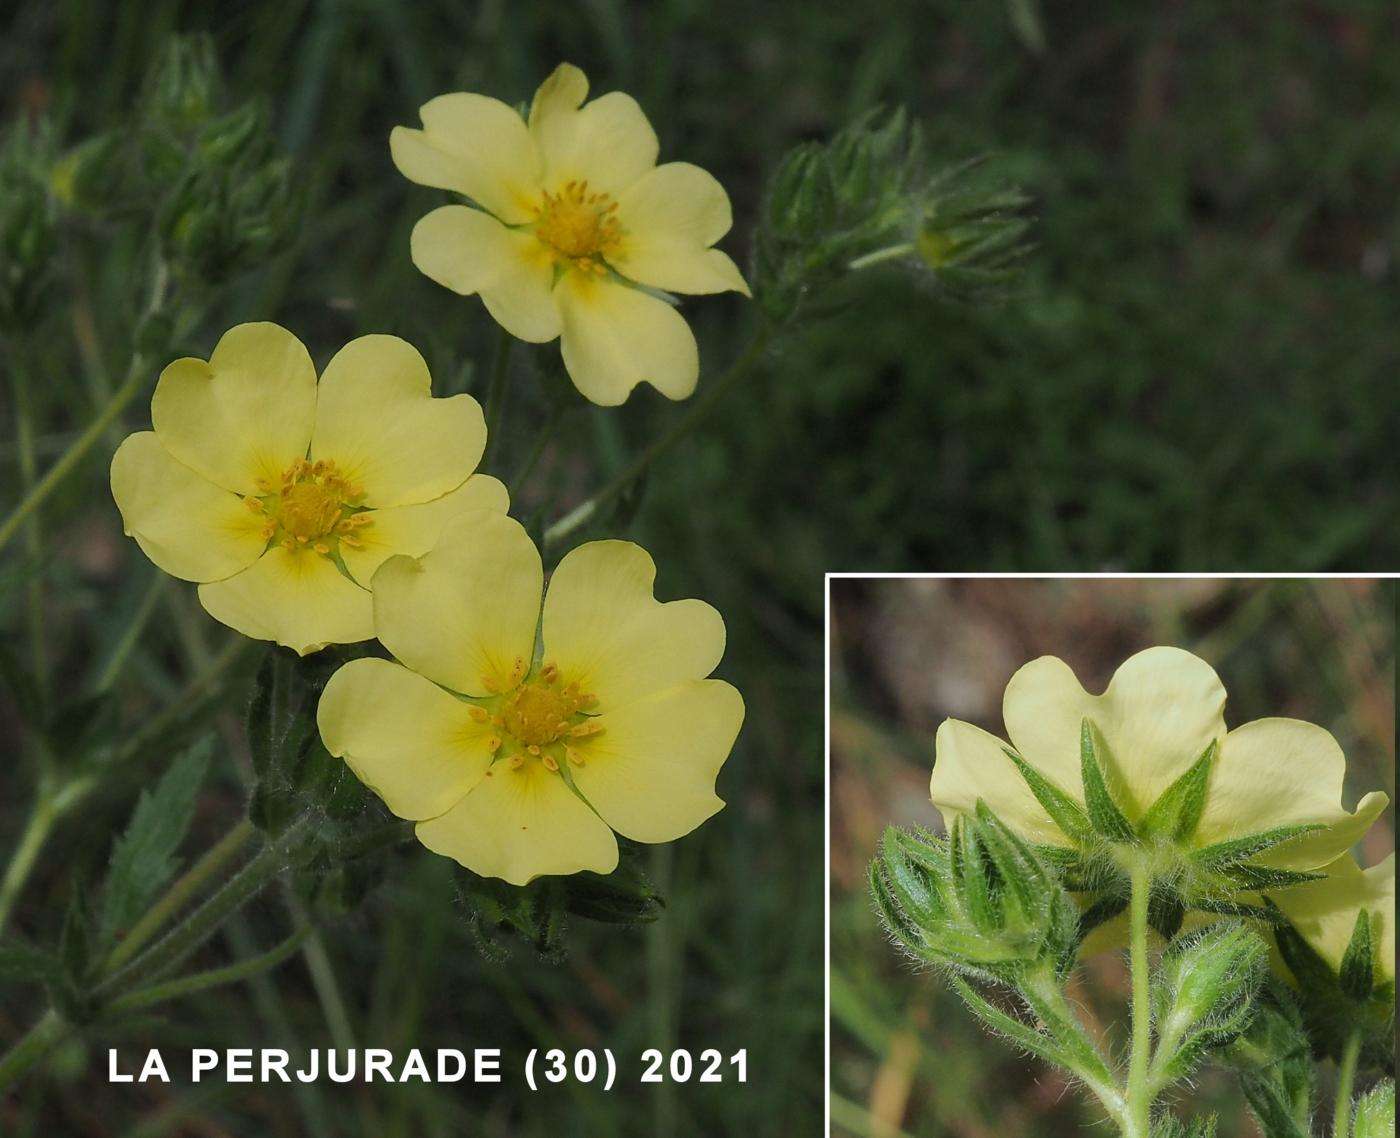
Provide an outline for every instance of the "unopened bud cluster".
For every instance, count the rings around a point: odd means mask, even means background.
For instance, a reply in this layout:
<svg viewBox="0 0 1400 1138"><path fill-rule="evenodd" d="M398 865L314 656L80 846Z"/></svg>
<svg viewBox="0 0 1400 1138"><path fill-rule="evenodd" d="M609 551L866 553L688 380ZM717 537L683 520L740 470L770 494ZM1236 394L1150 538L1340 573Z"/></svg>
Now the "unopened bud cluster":
<svg viewBox="0 0 1400 1138"><path fill-rule="evenodd" d="M1018 190L979 170L979 161L931 169L919 127L899 111L884 117L871 113L835 135L828 143L807 143L788 152L772 178L758 237L754 270L757 298L773 320L787 319L803 299L850 272L892 261L915 269L949 293L971 300L999 299L1019 279L1019 261L1030 248L1026 240L1029 224L1021 211L1029 200Z"/></svg>
<svg viewBox="0 0 1400 1138"><path fill-rule="evenodd" d="M882 918L893 937L917 959L983 978L1014 980L1031 968L1047 965L1061 974L1073 960L1078 938L1078 910L1055 876L1026 843L1006 827L982 804L974 818L959 819L947 840L925 833L911 833L892 828L886 833L880 857L870 866L870 883Z"/></svg>

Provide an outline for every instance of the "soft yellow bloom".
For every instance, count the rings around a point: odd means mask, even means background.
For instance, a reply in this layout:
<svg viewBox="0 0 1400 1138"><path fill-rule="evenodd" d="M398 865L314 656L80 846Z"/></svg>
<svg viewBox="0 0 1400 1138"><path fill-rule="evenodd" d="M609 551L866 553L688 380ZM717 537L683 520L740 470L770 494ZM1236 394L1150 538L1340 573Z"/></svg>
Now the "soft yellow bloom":
<svg viewBox="0 0 1400 1138"><path fill-rule="evenodd" d="M698 377L697 344L685 320L654 291L699 294L749 290L732 259L712 247L732 226L728 195L711 175L690 163L657 164L658 138L635 100L616 91L585 104L589 82L579 69L564 63L537 89L527 120L503 102L479 94L457 93L432 98L420 111L424 129L395 128L389 141L395 166L413 182L462 193L479 208L451 204L428 213L413 229L411 247L414 264L431 279L463 295L479 294L490 313L512 336L540 344L561 336L564 363L577 388L595 404L620 405L638 382L648 381L673 400L691 395Z"/></svg>
<svg viewBox="0 0 1400 1138"><path fill-rule="evenodd" d="M1395 973L1395 853L1391 854L1380 863L1363 871L1350 853L1326 867L1326 879L1297 885L1270 895L1299 934L1335 971L1339 971L1343 957L1356 925L1358 913L1364 908L1369 914L1376 976L1380 982L1393 982Z"/></svg>
<svg viewBox="0 0 1400 1138"><path fill-rule="evenodd" d="M421 843L479 873L522 885L537 876L613 870L619 857L613 830L639 842L664 842L685 835L723 806L713 787L743 720L743 702L733 686L707 677L721 659L726 636L720 614L699 599L659 603L653 598L654 563L642 548L624 541L590 542L571 551L555 570L541 608L543 569L538 551L517 521L484 511L450 524L433 550L420 558L396 557L386 562L374 578L375 628L380 639L399 661L357 659L335 672L317 709L322 739L398 816L415 821Z"/></svg>
<svg viewBox="0 0 1400 1138"><path fill-rule="evenodd" d="M1354 845L1389 801L1385 793L1368 792L1350 814L1341 805L1346 760L1334 737L1321 727L1295 719L1267 718L1226 730L1223 714L1226 692L1211 665L1186 651L1157 646L1134 655L1121 665L1103 695L1087 694L1066 662L1047 655L1024 665L1011 679L1004 694L1003 715L1013 748L1033 767L1081 806L1085 800L1081 779L1081 724L1088 718L1103 738L1107 786L1130 823L1137 824L1159 795L1216 743L1219 748L1211 764L1204 808L1189 845L1199 847L1284 827L1315 824L1324 827L1274 846L1251 860L1259 865L1305 872L1330 863ZM938 729L930 795L946 821L972 812L979 797L1008 825L1036 841L1057 845L1071 844L1029 789L997 737L970 724L949 719Z"/></svg>
<svg viewBox="0 0 1400 1138"><path fill-rule="evenodd" d="M448 521L466 511L507 510L507 490L497 479L473 474L487 436L481 408L469 395L435 400L426 363L411 345L391 335L356 338L333 357L320 380L302 342L275 323L251 323L234 327L222 337L208 362L190 357L174 361L161 374L152 402L153 430L128 436L113 457L110 482L125 528L155 564L176 577L200 583L199 599L213 617L253 638L274 640L304 655L328 644L366 640L374 635L369 580L388 556L426 552Z"/></svg>

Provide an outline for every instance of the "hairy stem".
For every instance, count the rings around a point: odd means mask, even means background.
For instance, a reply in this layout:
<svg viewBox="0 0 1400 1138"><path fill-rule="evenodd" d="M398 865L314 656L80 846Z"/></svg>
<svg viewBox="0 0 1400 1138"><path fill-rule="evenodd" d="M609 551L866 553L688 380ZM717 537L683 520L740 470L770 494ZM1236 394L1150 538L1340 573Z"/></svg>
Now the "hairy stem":
<svg viewBox="0 0 1400 1138"><path fill-rule="evenodd" d="M1359 1031L1354 1030L1347 1039L1339 1065L1339 1073L1333 1117L1332 1138L1350 1138L1352 1119L1352 1094L1357 1066L1361 1036Z"/></svg>
<svg viewBox="0 0 1400 1138"><path fill-rule="evenodd" d="M202 905L164 936L123 968L110 973L95 989L96 994L103 995L129 989L142 980L158 977L180 963L198 948L234 913L254 897L286 867L286 853L294 839L309 821L309 815L302 815L277 839L268 841L246 864Z"/></svg>
<svg viewBox="0 0 1400 1138"><path fill-rule="evenodd" d="M658 459L708 416L730 389L752 369L767 347L772 334L769 326L764 326L756 335L742 355L691 407L688 413L645 449L617 476L591 497L546 529L544 536L546 545L554 544L586 524L601 508L628 488Z"/></svg>
<svg viewBox="0 0 1400 1138"><path fill-rule="evenodd" d="M1127 1103L1123 1090L1114 1078L1107 1061L1091 1038L1066 998L1062 987L1049 968L1028 974L1022 985L1021 993L1032 1010L1060 1045L1061 1059L1078 1078L1093 1092L1113 1120L1123 1129L1127 1128Z"/></svg>
<svg viewBox="0 0 1400 1138"><path fill-rule="evenodd" d="M238 823L217 843L206 852L137 922L126 936L113 950L103 965L103 976L117 971L150 941L172 917L190 901L209 880L219 873L256 833L255 826L245 818Z"/></svg>
<svg viewBox="0 0 1400 1138"><path fill-rule="evenodd" d="M67 1032L67 1025L55 1010L50 1009L0 1060L0 1093L39 1059L55 1043Z"/></svg>
<svg viewBox="0 0 1400 1138"><path fill-rule="evenodd" d="M105 1008L107 1014L117 1015L244 979L273 967L294 955L313 930L311 925L305 925L268 952L238 962L228 966L183 977L126 994L111 1001Z"/></svg>
<svg viewBox="0 0 1400 1138"><path fill-rule="evenodd" d="M1131 868L1130 937L1130 956L1132 991L1132 1042L1127 1089L1127 1114L1123 1128L1124 1138L1148 1138L1152 1095L1148 1079L1151 1057L1151 1025L1147 944L1148 910L1151 881L1150 868L1140 859Z"/></svg>
<svg viewBox="0 0 1400 1138"><path fill-rule="evenodd" d="M60 813L52 794L42 784L34 805L29 815L19 841L0 883L0 931L4 928L25 882L33 869L39 854Z"/></svg>

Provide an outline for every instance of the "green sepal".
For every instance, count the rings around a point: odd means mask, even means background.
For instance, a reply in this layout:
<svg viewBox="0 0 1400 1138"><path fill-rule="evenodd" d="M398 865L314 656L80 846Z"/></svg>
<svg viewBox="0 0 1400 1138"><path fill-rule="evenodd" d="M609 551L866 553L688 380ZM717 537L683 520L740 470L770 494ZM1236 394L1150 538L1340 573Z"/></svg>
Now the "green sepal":
<svg viewBox="0 0 1400 1138"><path fill-rule="evenodd" d="M993 932L1001 926L1000 908L992 888L993 869L982 843L979 832L960 817L955 820L953 832L956 872L955 883L962 906L978 930L984 932Z"/></svg>
<svg viewBox="0 0 1400 1138"><path fill-rule="evenodd" d="M1256 891L1275 888L1284 888L1324 879L1326 874L1306 872L1239 863L1216 869L1218 873L1239 888Z"/></svg>
<svg viewBox="0 0 1400 1138"><path fill-rule="evenodd" d="M1099 759L1092 723L1086 718L1081 721L1081 775L1089 821L1096 832L1103 837L1116 842L1131 842L1135 836L1133 828L1119 808L1109 791Z"/></svg>
<svg viewBox="0 0 1400 1138"><path fill-rule="evenodd" d="M1032 793L1050 817L1065 835L1073 840L1082 842L1092 837L1093 829L1089 818L1077 802L1009 748L1003 748L1004 753L1011 759Z"/></svg>
<svg viewBox="0 0 1400 1138"><path fill-rule="evenodd" d="M1391 1079L1386 1079L1356 1100L1352 1134L1352 1138L1391 1138L1395 1133L1395 1082Z"/></svg>
<svg viewBox="0 0 1400 1138"><path fill-rule="evenodd" d="M1371 996L1374 985L1374 971L1370 919L1367 910L1363 909L1358 912L1352 935L1343 956L1339 971L1341 990L1353 1000L1364 1001Z"/></svg>
<svg viewBox="0 0 1400 1138"><path fill-rule="evenodd" d="M514 886L499 879L480 876L458 866L455 871L458 897L467 910L468 927L479 950L489 959L500 961L509 957L510 947L504 938L520 938L547 960L560 961L565 955L564 934L566 915L562 900L562 878L540 877L524 886Z"/></svg>
<svg viewBox="0 0 1400 1138"><path fill-rule="evenodd" d="M1191 767L1166 788L1145 814L1138 826L1138 834L1145 838L1163 836L1177 843L1186 843L1195 832L1204 808L1210 771L1219 747L1213 740Z"/></svg>
<svg viewBox="0 0 1400 1138"><path fill-rule="evenodd" d="M1149 892L1147 919L1149 926L1159 933L1167 941L1172 940L1180 930L1185 914L1185 906L1181 898L1174 890L1154 887Z"/></svg>
<svg viewBox="0 0 1400 1138"><path fill-rule="evenodd" d="M1216 914L1254 920L1273 925L1286 924L1286 919L1276 907L1270 908L1238 902L1208 898L1193 898L1190 907L1194 910Z"/></svg>
<svg viewBox="0 0 1400 1138"><path fill-rule="evenodd" d="M652 922L660 916L665 906L665 900L642 870L639 856L635 849L624 846L618 867L610 874L582 872L563 879L563 905L569 913L600 923L634 925Z"/></svg>
<svg viewBox="0 0 1400 1138"><path fill-rule="evenodd" d="M1325 829L1321 823L1281 827L1205 846L1193 851L1190 857L1198 863L1208 867L1218 867L1243 861L1301 835Z"/></svg>

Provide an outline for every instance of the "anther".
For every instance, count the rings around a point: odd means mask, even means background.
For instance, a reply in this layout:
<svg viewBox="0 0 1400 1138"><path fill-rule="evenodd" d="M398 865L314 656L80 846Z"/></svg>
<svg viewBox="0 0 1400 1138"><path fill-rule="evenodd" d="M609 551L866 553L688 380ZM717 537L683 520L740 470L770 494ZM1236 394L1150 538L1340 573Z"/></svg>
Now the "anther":
<svg viewBox="0 0 1400 1138"><path fill-rule="evenodd" d="M489 719L488 714L485 709L478 706L473 706L469 708L469 714L473 720L479 723L485 723Z"/></svg>
<svg viewBox="0 0 1400 1138"><path fill-rule="evenodd" d="M549 770L556 773L559 769L559 763L550 755L545 755L542 759L542 764Z"/></svg>
<svg viewBox="0 0 1400 1138"><path fill-rule="evenodd" d="M510 768L518 770L523 764L524 760L523 756L518 753L516 753L508 760Z"/></svg>

